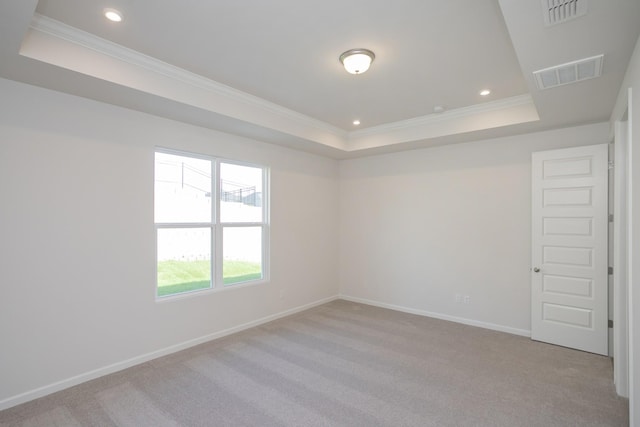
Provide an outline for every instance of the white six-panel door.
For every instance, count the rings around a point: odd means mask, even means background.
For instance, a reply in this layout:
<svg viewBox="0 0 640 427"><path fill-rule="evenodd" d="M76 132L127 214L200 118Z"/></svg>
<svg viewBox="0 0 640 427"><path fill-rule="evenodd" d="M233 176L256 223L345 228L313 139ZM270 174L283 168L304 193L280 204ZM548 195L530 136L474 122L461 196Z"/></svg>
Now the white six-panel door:
<svg viewBox="0 0 640 427"><path fill-rule="evenodd" d="M532 162L532 339L605 355L608 351L608 293L607 289L608 261L607 253L608 211L608 147L604 144L533 153Z"/></svg>

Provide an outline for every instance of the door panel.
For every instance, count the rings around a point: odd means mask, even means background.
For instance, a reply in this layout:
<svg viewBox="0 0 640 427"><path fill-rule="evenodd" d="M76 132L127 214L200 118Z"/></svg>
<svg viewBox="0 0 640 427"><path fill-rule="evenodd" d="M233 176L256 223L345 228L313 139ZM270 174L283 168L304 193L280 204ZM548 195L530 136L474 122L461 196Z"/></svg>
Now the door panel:
<svg viewBox="0 0 640 427"><path fill-rule="evenodd" d="M544 163L543 177L546 179L553 178L562 178L571 177L590 176L592 172L592 164L590 156L585 158L579 158L555 160L549 160Z"/></svg>
<svg viewBox="0 0 640 427"><path fill-rule="evenodd" d="M592 218L563 218L545 217L543 220L543 232L544 236L558 235L563 236L585 236L592 237Z"/></svg>
<svg viewBox="0 0 640 427"><path fill-rule="evenodd" d="M543 264L554 264L560 266L573 266L592 267L592 250L588 248L557 247L553 246L545 246L543 249Z"/></svg>
<svg viewBox="0 0 640 427"><path fill-rule="evenodd" d="M593 297L592 288L593 280L582 278L557 276L544 274L543 277L542 291L549 294L570 295L591 298Z"/></svg>
<svg viewBox="0 0 640 427"><path fill-rule="evenodd" d="M607 170L608 151L607 144L533 153L532 161L532 339L606 355L608 351L607 260Z"/></svg>
<svg viewBox="0 0 640 427"><path fill-rule="evenodd" d="M547 303L543 303L543 317L545 321L556 322L567 325L588 328L592 328L592 317L593 311L589 309Z"/></svg>
<svg viewBox="0 0 640 427"><path fill-rule="evenodd" d="M559 189L547 189L543 190L544 198L544 207L577 206L592 206L593 201L592 196L592 188L561 188Z"/></svg>

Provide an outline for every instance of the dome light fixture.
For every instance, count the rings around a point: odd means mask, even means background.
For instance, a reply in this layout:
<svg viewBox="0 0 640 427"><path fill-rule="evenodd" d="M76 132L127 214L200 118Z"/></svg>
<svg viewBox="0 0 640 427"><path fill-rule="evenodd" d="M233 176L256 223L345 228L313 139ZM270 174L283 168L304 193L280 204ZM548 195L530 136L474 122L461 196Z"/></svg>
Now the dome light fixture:
<svg viewBox="0 0 640 427"><path fill-rule="evenodd" d="M121 12L115 9L111 8L105 8L103 12L105 17L109 20L113 22L120 22L123 20L123 16Z"/></svg>
<svg viewBox="0 0 640 427"><path fill-rule="evenodd" d="M340 55L339 59L346 71L352 74L361 74L367 71L375 58L375 54L371 50L359 48L360 49L352 49L345 52Z"/></svg>

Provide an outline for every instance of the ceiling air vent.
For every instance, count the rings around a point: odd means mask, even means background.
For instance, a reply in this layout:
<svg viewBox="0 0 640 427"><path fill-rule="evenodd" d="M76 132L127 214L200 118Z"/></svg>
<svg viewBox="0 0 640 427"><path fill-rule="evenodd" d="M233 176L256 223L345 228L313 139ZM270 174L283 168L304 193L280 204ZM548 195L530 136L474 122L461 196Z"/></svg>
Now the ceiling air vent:
<svg viewBox="0 0 640 427"><path fill-rule="evenodd" d="M550 26L562 23L586 14L587 12L587 0L541 0L545 25Z"/></svg>
<svg viewBox="0 0 640 427"><path fill-rule="evenodd" d="M537 85L539 89L546 89L590 79L601 76L603 63L603 54L596 56L571 62L533 72Z"/></svg>

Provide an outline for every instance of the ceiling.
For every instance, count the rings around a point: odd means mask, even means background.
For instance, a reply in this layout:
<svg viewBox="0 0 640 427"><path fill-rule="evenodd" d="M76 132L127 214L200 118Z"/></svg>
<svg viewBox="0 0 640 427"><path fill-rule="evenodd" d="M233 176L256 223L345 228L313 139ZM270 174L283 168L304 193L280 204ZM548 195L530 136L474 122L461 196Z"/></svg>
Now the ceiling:
<svg viewBox="0 0 640 427"><path fill-rule="evenodd" d="M576 0L588 8L587 14L554 26L545 26L541 0L400 0L392 3L387 0L270 0L218 1L132 0L25 0L0 3L0 76L181 121L338 158L344 158L529 132L608 120L640 30L640 0ZM601 77L551 89L538 90L532 72L604 53L604 63ZM339 54L351 48L368 48L377 54L369 72L361 75L347 74L338 61ZM122 23L108 22L101 13L108 7L119 9L125 17ZM486 98L478 93L485 88L492 91ZM434 113L435 106L444 107L444 112Z"/></svg>

